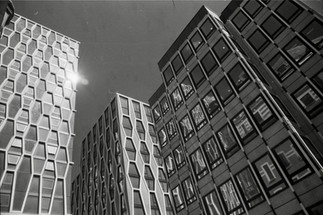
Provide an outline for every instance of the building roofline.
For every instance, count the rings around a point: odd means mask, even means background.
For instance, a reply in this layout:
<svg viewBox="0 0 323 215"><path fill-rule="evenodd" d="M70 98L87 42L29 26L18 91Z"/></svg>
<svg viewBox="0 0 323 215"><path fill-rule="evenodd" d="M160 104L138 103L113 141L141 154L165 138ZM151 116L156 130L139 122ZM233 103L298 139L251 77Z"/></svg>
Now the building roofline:
<svg viewBox="0 0 323 215"><path fill-rule="evenodd" d="M220 16L220 20L221 19L223 23L227 23L226 22L232 14L240 5L243 0L231 0L231 1L227 6L222 12Z"/></svg>
<svg viewBox="0 0 323 215"><path fill-rule="evenodd" d="M161 96L162 94L166 92L166 89L164 83L162 83L158 88L148 100L148 102L151 108L152 108L153 104L156 103Z"/></svg>

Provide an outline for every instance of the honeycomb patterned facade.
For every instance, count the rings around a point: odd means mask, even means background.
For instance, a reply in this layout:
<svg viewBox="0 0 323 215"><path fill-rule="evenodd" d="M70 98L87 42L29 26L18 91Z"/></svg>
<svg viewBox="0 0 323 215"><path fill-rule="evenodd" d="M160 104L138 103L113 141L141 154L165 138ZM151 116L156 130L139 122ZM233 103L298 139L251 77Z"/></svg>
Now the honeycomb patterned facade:
<svg viewBox="0 0 323 215"><path fill-rule="evenodd" d="M15 15L8 26L3 29L3 34L0 40L0 52L1 56L0 71L0 194L1 214L11 213L18 214L70 214L70 170L72 166L72 153L74 129L76 84L71 81L77 71L79 42L75 41L23 17Z"/></svg>
<svg viewBox="0 0 323 215"><path fill-rule="evenodd" d="M117 93L116 95L102 115L98 120L82 142L81 172L72 183L72 204L73 214L111 214L115 215L119 214L140 215L172 215L173 213L166 177L154 127L151 111L148 105Z"/></svg>

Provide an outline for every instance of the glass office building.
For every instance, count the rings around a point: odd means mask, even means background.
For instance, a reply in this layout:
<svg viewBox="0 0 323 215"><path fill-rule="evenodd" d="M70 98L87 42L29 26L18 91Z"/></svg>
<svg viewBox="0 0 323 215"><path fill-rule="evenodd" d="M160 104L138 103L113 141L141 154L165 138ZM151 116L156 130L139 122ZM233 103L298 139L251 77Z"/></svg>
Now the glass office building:
<svg viewBox="0 0 323 215"><path fill-rule="evenodd" d="M158 142L154 127L152 115L149 105L123 95L117 93L108 106L102 115L93 126L80 145L82 146L82 151L80 164L81 172L74 180L72 186L72 204L73 214L111 214L116 215L120 214L135 215L172 215L173 211L169 194L169 189Z"/></svg>
<svg viewBox="0 0 323 215"><path fill-rule="evenodd" d="M70 194L72 155L75 109L76 84L71 81L76 74L77 70L79 42L78 42L48 28L16 14L3 30L0 42L0 170L0 214L70 214Z"/></svg>
<svg viewBox="0 0 323 215"><path fill-rule="evenodd" d="M323 123L322 104L322 17L300 2L284 1L232 1L219 17L207 8L203 6L188 24L158 63L164 83L149 100L160 144L175 210L177 214L317 214L323 210L322 157L322 127Z"/></svg>

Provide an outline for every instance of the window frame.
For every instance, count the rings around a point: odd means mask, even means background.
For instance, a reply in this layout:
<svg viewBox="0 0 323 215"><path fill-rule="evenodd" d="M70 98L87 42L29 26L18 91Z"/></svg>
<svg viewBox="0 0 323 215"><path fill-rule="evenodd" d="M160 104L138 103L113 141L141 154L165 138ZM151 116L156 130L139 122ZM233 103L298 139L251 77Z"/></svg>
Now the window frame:
<svg viewBox="0 0 323 215"><path fill-rule="evenodd" d="M205 42L202 36L197 29L196 31L189 39L190 44L192 45L193 49L195 52L195 53L199 51L201 47L205 44ZM192 41L193 38L197 36L197 35L201 38L201 42L195 47L194 43Z"/></svg>
<svg viewBox="0 0 323 215"><path fill-rule="evenodd" d="M212 48L212 50L216 57L220 63L221 64L225 61L230 54L233 53L230 47L224 39L222 36L215 44ZM218 47L215 47L221 43L222 41L224 44L228 49L228 51L226 51L220 58L216 51L217 49L218 51Z"/></svg>
<svg viewBox="0 0 323 215"><path fill-rule="evenodd" d="M191 78L196 89L205 82L206 78L206 76L203 71L201 65L200 67L199 62L189 73L189 75ZM200 71L201 73L199 74L203 76L203 77L196 81L194 77L193 73L197 74L196 71Z"/></svg>
<svg viewBox="0 0 323 215"><path fill-rule="evenodd" d="M244 4L242 8L243 8L243 9L250 17L255 18L260 12L264 7L263 6L263 5L256 0L252 0L254 1L248 1ZM253 9L255 5L254 4L254 3L258 3L258 9L257 7L253 13L252 14L249 10L248 12L248 9L245 7L252 6ZM253 3L253 5L249 5L251 4Z"/></svg>
<svg viewBox="0 0 323 215"><path fill-rule="evenodd" d="M157 133L158 137L158 139L161 146L162 149L165 145L169 144L168 143L166 131L164 127L163 127L158 131L158 135ZM164 131L165 141L161 141L160 136L161 138L160 134L163 130Z"/></svg>
<svg viewBox="0 0 323 215"><path fill-rule="evenodd" d="M170 97L170 99L172 103L172 105L175 111L176 111L181 107L184 102L182 96L178 87L177 87L171 92ZM180 98L180 101L179 102L175 101L175 98L177 98L177 96L175 97L174 95L176 90L177 92L178 90L178 94ZM178 104L175 104L176 103Z"/></svg>
<svg viewBox="0 0 323 215"><path fill-rule="evenodd" d="M216 25L213 23L209 17L207 17L200 27L200 30L202 34L205 38L207 40L212 36L217 29ZM206 22L212 23L211 24L213 27L213 29L212 29L206 34L203 29L203 25L204 26Z"/></svg>
<svg viewBox="0 0 323 215"><path fill-rule="evenodd" d="M234 91L233 90L232 86L230 85L230 81L228 81L226 77L224 77L213 86L215 87L213 87L216 92L217 95L221 95L219 97L219 99L223 106L227 105L232 99L236 96ZM221 96L222 93L220 94L217 88L217 86L218 86L223 82L221 81L225 81L230 88L231 92L226 98L222 99Z"/></svg>
<svg viewBox="0 0 323 215"><path fill-rule="evenodd" d="M302 14L302 8L298 5L297 4L292 2L293 1L282 1L282 3L275 9L275 13L279 15L279 17L285 21L289 24L291 24L297 17L301 12ZM287 4L291 4L297 8L297 10L293 12L293 13L287 20L286 17L285 17L281 15L285 13L281 13L284 11L279 12L281 11L278 10L282 9L283 5L287 2ZM292 5L287 5L288 8L291 9L290 6ZM285 6L286 8L286 5Z"/></svg>
<svg viewBox="0 0 323 215"><path fill-rule="evenodd" d="M194 55L194 54L189 42L187 42L182 48L180 51L180 55L181 55L183 60L186 65L187 65ZM185 51L183 51L187 46L190 51L190 55L186 58L185 56L184 58L183 52Z"/></svg>
<svg viewBox="0 0 323 215"><path fill-rule="evenodd" d="M272 39L276 39L282 31L284 31L286 28L285 24L281 22L282 21L273 14L270 14L260 25L261 29ZM264 24L267 22L269 22L270 18L272 18L280 24L281 24L281 26L275 30L273 34L272 34L265 28Z"/></svg>
<svg viewBox="0 0 323 215"><path fill-rule="evenodd" d="M204 112L203 113L203 109L199 102L190 110L190 114L194 125L196 130L198 131L199 130L204 127L207 123L206 117L207 118ZM197 108L199 105L201 115L203 115L203 119L199 122L196 122L196 118L193 116L197 116L193 113L193 110Z"/></svg>
<svg viewBox="0 0 323 215"><path fill-rule="evenodd" d="M187 206L191 204L195 201L197 200L196 193L193 186L192 181L190 177L190 176L186 178L181 182L181 183L184 195L184 197L186 201ZM192 191L193 193L191 197L187 194L189 193L184 191L187 190L187 192L189 188L192 188ZM191 186L191 187L186 186L186 181L190 181L189 182Z"/></svg>
<svg viewBox="0 0 323 215"><path fill-rule="evenodd" d="M306 35L304 32L306 29L310 27L310 25L314 23L315 22L316 22L322 26L321 30L323 27L323 23L319 19L315 18L301 30L300 33L307 42L308 42L314 47L318 50L321 50L323 47L323 46L322 44L320 48L320 46L318 45L323 43L323 39L322 39L316 44L312 42L314 40L310 40ZM323 34L322 35L323 37Z"/></svg>
<svg viewBox="0 0 323 215"><path fill-rule="evenodd" d="M156 123L162 118L162 115L161 110L159 104L158 104L153 108L152 113L153 111L153 117ZM156 112L157 110L157 112L159 115L158 117L156 113Z"/></svg>
<svg viewBox="0 0 323 215"><path fill-rule="evenodd" d="M179 120L179 125L184 141L186 142L193 136L195 132L190 118L188 114L187 114ZM185 119L183 118L187 118L188 121L190 125L191 129L190 132L188 129L188 132L185 136L184 133L182 125L182 121Z"/></svg>
<svg viewBox="0 0 323 215"><path fill-rule="evenodd" d="M299 65L299 66L303 64L311 58L314 54L313 50L303 41L298 37L296 36L290 40L282 49L287 56L297 65ZM287 47L292 44L292 42L296 41L297 40L303 44L307 49L306 53L300 58L298 59L294 59L294 57L288 52ZM291 49L297 48L297 46L293 48Z"/></svg>
<svg viewBox="0 0 323 215"><path fill-rule="evenodd" d="M169 104L169 100L168 102L167 96L162 96L164 97L160 100L160 104L161 110L162 115L165 115L170 109ZM167 107L164 108L163 105L164 103Z"/></svg>
<svg viewBox="0 0 323 215"><path fill-rule="evenodd" d="M240 147L239 143L237 139L234 134L234 132L231 127L229 123L224 124L221 128L216 131L216 136L219 141L220 144L219 144L226 158L228 158L230 157L238 151L239 151ZM223 143L219 134L219 132L223 131L225 128L226 127L227 127L227 131L230 132L231 132L231 139L230 141L234 140L234 143L229 143L233 145L231 146L226 150L224 147L227 143ZM230 134L229 135L230 137Z"/></svg>
<svg viewBox="0 0 323 215"><path fill-rule="evenodd" d="M264 33L258 28L247 38L248 44L250 44L250 45L257 54L261 54L261 52L262 52L269 46L270 42L270 41ZM260 34L265 40L265 42L259 45L259 48L257 48L253 42L252 41L252 40L256 34L257 33L259 33L258 37ZM258 38L257 36L255 41L259 41L259 36Z"/></svg>
<svg viewBox="0 0 323 215"><path fill-rule="evenodd" d="M185 156L183 149L184 148L180 145L179 145L173 150L172 154L173 152L173 155L177 169L178 170L182 168L186 163ZM181 157L182 155L182 160L178 163L177 155L174 154L182 154ZM178 151L181 151L181 153L175 153L177 149L181 149Z"/></svg>
<svg viewBox="0 0 323 215"><path fill-rule="evenodd" d="M244 11L240 10L239 11L232 19L232 22L235 27L241 32L246 28L251 21L247 15L246 15ZM238 26L237 22L236 24L235 21L236 23L235 19L241 19L237 16L239 15L240 15L240 14L246 18L246 20L243 24Z"/></svg>
<svg viewBox="0 0 323 215"><path fill-rule="evenodd" d="M213 55L211 51L208 51L203 57L200 61L201 64L203 69L208 76L210 76L215 70L219 68L219 65L216 59ZM213 59L215 63L212 67L208 70L205 65L206 63L204 62L205 60L208 56L211 56L211 59Z"/></svg>
<svg viewBox="0 0 323 215"><path fill-rule="evenodd" d="M204 152L205 156L211 170L215 169L217 167L222 164L224 160L221 152L220 147L217 142L214 136L209 137L203 144L202 142L202 148ZM216 158L212 161L209 157L208 154L211 154L210 150L207 150L207 143L211 142L210 141L212 142L213 140L213 144L215 147L216 148L212 150L215 152L217 152ZM212 154L214 154L213 151Z"/></svg>
<svg viewBox="0 0 323 215"><path fill-rule="evenodd" d="M171 153L166 156L165 157L164 161L166 172L168 179L170 179L172 175L173 176L175 174L176 170L173 155L172 157L172 153ZM167 164L168 164L167 160L169 160L170 161L173 168L171 169L169 169ZM167 158L171 158L170 160Z"/></svg>
<svg viewBox="0 0 323 215"><path fill-rule="evenodd" d="M166 123L165 128L166 126L166 130L168 137L169 141L171 141L177 134L176 123L171 119ZM170 130L168 129L171 123L172 125L173 123L173 129L174 129L173 133L170 133Z"/></svg>
<svg viewBox="0 0 323 215"><path fill-rule="evenodd" d="M255 127L255 126L250 118L247 113L246 110L242 109L244 110L240 110L237 114L232 117L231 122L233 126L235 131L238 135L237 135L241 143L242 142L244 146L245 145L248 143L258 135L258 133ZM242 113L245 117L245 119L243 120L240 119L240 121L243 121L247 120L249 123L251 127L251 130L246 133L246 135L242 137L241 136L237 127L238 126L240 125L241 127L241 124L237 124L234 122L236 118L242 116ZM245 127L244 129L244 133L245 132L247 131ZM245 125L243 126L244 128L245 126ZM243 122L242 124L244 124Z"/></svg>
<svg viewBox="0 0 323 215"><path fill-rule="evenodd" d="M205 95L202 99L202 103L207 116L208 116L210 120L211 119L217 114L221 111L221 107L219 102L217 98L215 93L211 90L206 94ZM214 100L216 103L218 107L214 109L215 110L211 112L207 109L209 109L210 105L212 102L209 104L208 103L209 107L206 107L205 100L206 96L208 96L211 92L214 96L215 100Z"/></svg>
<svg viewBox="0 0 323 215"><path fill-rule="evenodd" d="M243 65L239 62L233 66L227 73L229 78L232 83L232 84L237 91L240 92L251 82L251 79L248 73ZM233 79L233 76L236 76L234 75L230 75L240 66L243 71L244 75L245 73L246 79L242 81L242 83L237 86ZM240 76L242 73L239 74L239 75ZM239 78L238 80L240 80Z"/></svg>
<svg viewBox="0 0 323 215"><path fill-rule="evenodd" d="M268 61L267 65L275 76L281 82L288 78L289 76L295 72L296 72L296 70L292 63L280 52L279 52ZM273 63L276 57L277 58L278 58L275 62L276 63L281 60L279 59L281 58L287 62L289 66L288 70L287 70L280 74L277 73L280 71L278 71L280 67L276 69L273 68ZM282 63L281 67L283 65Z"/></svg>
<svg viewBox="0 0 323 215"><path fill-rule="evenodd" d="M184 67L184 65L180 56L180 54L176 54L176 56L172 59L171 64L174 72L176 76L179 74ZM176 64L175 60L181 63L181 64L177 70L175 70L174 61Z"/></svg>
<svg viewBox="0 0 323 215"><path fill-rule="evenodd" d="M168 86L175 78L173 71L170 65L168 65L165 70L163 70L162 74L166 84ZM166 73L168 71L170 71L171 76L169 77L171 78L166 78L165 72Z"/></svg>
<svg viewBox="0 0 323 215"><path fill-rule="evenodd" d="M238 193L236 186L234 184L232 179L230 178L218 186L219 194L220 197L223 203L224 207L225 210L227 214L234 214L239 215L244 213L245 212L243 206L242 200L237 196L239 196ZM224 200L227 199L224 195L223 197L223 191L222 187L225 186L226 189L230 187L231 188L233 188L233 190L235 193L235 195L231 194L232 197L235 196L239 202L239 203L240 204L233 208L232 209L228 208L228 203ZM229 202L229 204L231 208L231 204ZM233 192L232 191L227 194L230 195L229 193ZM230 183L232 184L227 184Z"/></svg>
<svg viewBox="0 0 323 215"><path fill-rule="evenodd" d="M191 161L192 168L196 179L199 180L204 177L204 176L208 174L207 162L206 164L204 156L200 147L197 148L197 149L192 152L189 156ZM204 167L199 170L195 167L195 161L193 160L193 156L197 156L199 155L194 155L198 153L197 152L201 153L200 154L200 158L202 158L202 160L196 162L199 164L204 163L205 167Z"/></svg>
<svg viewBox="0 0 323 215"><path fill-rule="evenodd" d="M189 76L186 76L180 84L180 88L183 94L184 100L188 100L195 91L194 86L192 83L192 81L191 81ZM182 83L183 84L185 80L188 80L190 83L190 85L192 89L185 95L185 91L183 89ZM186 84L185 86L187 86Z"/></svg>

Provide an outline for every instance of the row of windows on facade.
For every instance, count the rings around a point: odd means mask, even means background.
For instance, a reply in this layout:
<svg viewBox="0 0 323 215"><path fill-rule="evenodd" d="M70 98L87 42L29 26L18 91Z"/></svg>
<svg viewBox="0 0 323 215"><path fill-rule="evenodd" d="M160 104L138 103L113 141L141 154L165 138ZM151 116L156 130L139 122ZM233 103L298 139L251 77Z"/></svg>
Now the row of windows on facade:
<svg viewBox="0 0 323 215"><path fill-rule="evenodd" d="M217 187L214 192L203 197L206 210L210 213L211 208L209 204L211 199L207 199L212 197L213 206L219 211L225 211L225 213L235 213L239 214L243 213L245 209L250 209L265 201L265 194L267 198L275 195L287 188L289 183L294 184L311 174L313 171L303 157L296 146L291 139L287 139L272 149L272 151L278 163L272 157L269 153L264 154L255 161L249 166L243 169L228 180L220 185L216 184ZM202 145L205 156L199 148L190 155L191 165L197 181L206 175L216 167L223 163L221 153L214 139L212 138ZM175 201L176 210L179 211L185 207L184 202L184 198L186 201L186 205L190 205L198 198L195 190L190 178L186 178L179 185L172 189L173 197ZM166 168L169 172L174 170L173 158L166 158ZM185 155L175 157L175 163L183 162ZM220 209L219 198L223 202L224 208ZM284 178L288 178L289 182L285 182ZM207 157L208 165L206 163L204 158ZM260 178L259 184L255 178ZM237 194L237 188L239 191L240 195Z"/></svg>

